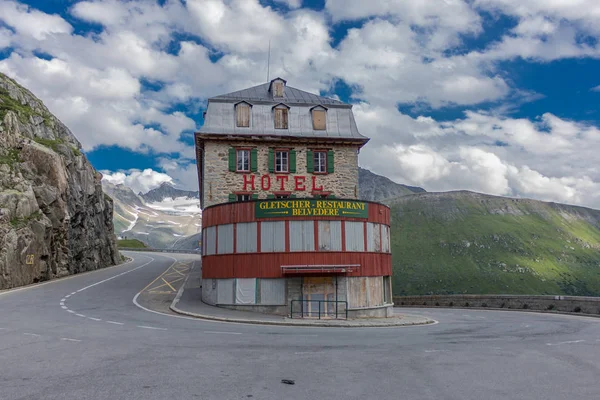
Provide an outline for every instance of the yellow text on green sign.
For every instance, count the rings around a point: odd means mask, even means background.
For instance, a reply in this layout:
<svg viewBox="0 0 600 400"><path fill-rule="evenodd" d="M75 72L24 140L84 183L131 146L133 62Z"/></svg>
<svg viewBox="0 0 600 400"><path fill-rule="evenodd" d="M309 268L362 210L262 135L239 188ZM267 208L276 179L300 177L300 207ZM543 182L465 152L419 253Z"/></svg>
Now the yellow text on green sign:
<svg viewBox="0 0 600 400"><path fill-rule="evenodd" d="M255 203L255 213L257 218L294 217L319 216L326 216L356 218L368 218L368 203L358 201L338 200L323 200L309 199L305 200L301 199L296 200L292 199L283 199L281 200L276 200L260 201Z"/></svg>

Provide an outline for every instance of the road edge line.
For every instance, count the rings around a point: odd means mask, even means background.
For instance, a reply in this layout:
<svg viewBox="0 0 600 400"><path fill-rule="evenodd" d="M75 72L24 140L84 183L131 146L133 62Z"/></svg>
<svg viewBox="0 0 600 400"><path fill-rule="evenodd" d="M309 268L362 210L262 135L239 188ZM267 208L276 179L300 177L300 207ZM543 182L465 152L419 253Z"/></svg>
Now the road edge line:
<svg viewBox="0 0 600 400"><path fill-rule="evenodd" d="M54 283L65 281L69 279L90 274L115 268L125 266L131 263L136 259L129 257L127 257L129 260L125 262L89 271L79 272L81 273L72 274L37 283L33 283L13 288L5 289L0 290L0 296L43 286Z"/></svg>

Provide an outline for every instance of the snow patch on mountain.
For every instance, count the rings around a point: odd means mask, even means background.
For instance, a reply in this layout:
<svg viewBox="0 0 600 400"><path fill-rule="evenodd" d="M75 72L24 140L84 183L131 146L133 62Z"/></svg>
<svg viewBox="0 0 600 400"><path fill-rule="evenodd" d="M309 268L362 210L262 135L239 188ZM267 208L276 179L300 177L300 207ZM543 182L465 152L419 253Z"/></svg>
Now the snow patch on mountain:
<svg viewBox="0 0 600 400"><path fill-rule="evenodd" d="M177 214L201 214L200 204L198 198L180 197L175 198L166 198L161 201L155 202L150 202L145 205L155 210Z"/></svg>

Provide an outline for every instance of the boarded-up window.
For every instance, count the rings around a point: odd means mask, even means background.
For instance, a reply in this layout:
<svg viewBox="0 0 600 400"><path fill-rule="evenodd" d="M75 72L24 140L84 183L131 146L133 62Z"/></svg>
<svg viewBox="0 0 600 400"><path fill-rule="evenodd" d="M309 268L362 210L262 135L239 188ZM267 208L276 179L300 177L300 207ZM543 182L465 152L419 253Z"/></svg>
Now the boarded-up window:
<svg viewBox="0 0 600 400"><path fill-rule="evenodd" d="M217 279L217 304L221 304L230 305L234 304L234 279Z"/></svg>
<svg viewBox="0 0 600 400"><path fill-rule="evenodd" d="M274 97L283 97L284 93L284 83L281 81L275 81L273 85L274 93Z"/></svg>
<svg viewBox="0 0 600 400"><path fill-rule="evenodd" d="M382 244L382 252L389 253L390 251L390 228L386 225L382 225L382 236L381 240Z"/></svg>
<svg viewBox="0 0 600 400"><path fill-rule="evenodd" d="M205 229L205 234L203 238L204 241L205 239L206 245L206 250L205 254L208 255L214 255L216 252L216 227L214 226Z"/></svg>
<svg viewBox="0 0 600 400"><path fill-rule="evenodd" d="M384 304L389 304L393 303L391 293L391 277L389 276L384 276L383 279L384 300Z"/></svg>
<svg viewBox="0 0 600 400"><path fill-rule="evenodd" d="M326 111L324 110L320 110L316 109L312 111L313 123L313 129L316 130L325 130L326 128Z"/></svg>
<svg viewBox="0 0 600 400"><path fill-rule="evenodd" d="M281 108L275 108L274 112L275 124L275 129L288 129L288 109L283 107L279 107Z"/></svg>
<svg viewBox="0 0 600 400"><path fill-rule="evenodd" d="M259 285L260 289L258 297L260 298L260 304L265 305L286 305L285 293L285 289L286 279L259 279Z"/></svg>
<svg viewBox="0 0 600 400"><path fill-rule="evenodd" d="M233 254L233 224L226 224L218 226L218 254Z"/></svg>
<svg viewBox="0 0 600 400"><path fill-rule="evenodd" d="M237 127L249 127L250 125L250 106L245 103L241 103L236 106L236 111Z"/></svg>
<svg viewBox="0 0 600 400"><path fill-rule="evenodd" d="M235 299L235 304L256 304L256 278L236 278Z"/></svg>
<svg viewBox="0 0 600 400"><path fill-rule="evenodd" d="M257 225L256 221L251 223L238 223L236 229L236 253L255 253L257 250Z"/></svg>
<svg viewBox="0 0 600 400"><path fill-rule="evenodd" d="M367 252L381 252L381 243L380 224L367 223Z"/></svg>
<svg viewBox="0 0 600 400"><path fill-rule="evenodd" d="M261 222L261 252L285 252L285 242L286 238L285 231L285 221L274 221L272 222Z"/></svg>
<svg viewBox="0 0 600 400"><path fill-rule="evenodd" d="M290 221L290 251L314 251L314 221Z"/></svg>
<svg viewBox="0 0 600 400"><path fill-rule="evenodd" d="M318 221L319 249L321 251L341 251L341 221Z"/></svg>
<svg viewBox="0 0 600 400"><path fill-rule="evenodd" d="M357 222L345 221L345 233L346 247L346 251L364 251L364 226L363 222Z"/></svg>

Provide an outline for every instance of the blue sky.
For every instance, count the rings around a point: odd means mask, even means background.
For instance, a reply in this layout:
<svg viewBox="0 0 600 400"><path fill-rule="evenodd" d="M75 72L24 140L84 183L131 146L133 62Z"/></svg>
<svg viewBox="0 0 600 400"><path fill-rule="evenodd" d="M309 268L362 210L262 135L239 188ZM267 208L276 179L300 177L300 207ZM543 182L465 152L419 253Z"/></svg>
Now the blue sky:
<svg viewBox="0 0 600 400"><path fill-rule="evenodd" d="M373 139L361 152L360 164L397 182L421 186L430 191L465 189L498 195L537 198L600 208L600 168L596 166L600 142L600 3L595 0L550 1L540 0L406 0L393 2L353 0L204 0L118 1L0 0L0 70L30 88L78 136L92 164L114 182L123 182L138 190L148 190L166 180L194 190L196 183L192 133L202 125L202 112L207 98L265 82L266 55L269 39L272 43L271 76L283 76L291 86L352 102L360 131Z"/></svg>

